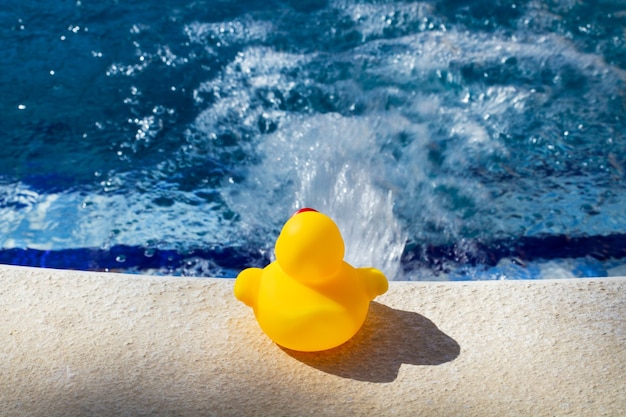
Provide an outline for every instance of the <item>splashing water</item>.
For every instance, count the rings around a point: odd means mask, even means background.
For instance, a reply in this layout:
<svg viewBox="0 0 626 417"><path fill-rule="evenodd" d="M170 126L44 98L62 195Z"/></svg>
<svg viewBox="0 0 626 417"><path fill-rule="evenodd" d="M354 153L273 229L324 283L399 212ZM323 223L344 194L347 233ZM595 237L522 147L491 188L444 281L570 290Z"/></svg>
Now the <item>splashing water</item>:
<svg viewBox="0 0 626 417"><path fill-rule="evenodd" d="M268 262L279 228L296 209L309 205L335 218L346 240L347 260L357 266L372 265L399 279L494 279L501 276L534 278L556 273L551 259L570 259L561 276L607 275L619 270L624 254L626 163L626 14L620 1L589 5L577 2L503 1L358 2L349 0L318 2L197 1L191 4L169 1L148 3L141 11L130 4L57 4L47 14L33 1L21 2L4 14L0 40L7 57L0 65L0 81L14 87L2 103L0 167L0 250L38 250L37 257L83 248L94 249L122 270L179 274L232 276L238 268ZM119 256L119 247L147 255L133 263L133 256ZM161 255L165 266L144 266Z"/></svg>
<svg viewBox="0 0 626 417"><path fill-rule="evenodd" d="M391 190L386 191L375 183L385 179L375 174L384 170L384 161L371 152L376 148L376 138L366 121L359 122L333 114L305 118L297 117L285 123L283 128L266 138L257 151L264 156L263 162L251 168L246 174L246 180L239 186L228 189L227 202L241 214L242 221L257 230L262 230L270 219L270 225L280 224L291 213L302 207L314 207L333 218L342 232L346 246L346 260L357 266L377 265L390 277L396 277L400 272L400 260L406 237L393 213L393 196ZM262 232L271 235L270 230Z"/></svg>

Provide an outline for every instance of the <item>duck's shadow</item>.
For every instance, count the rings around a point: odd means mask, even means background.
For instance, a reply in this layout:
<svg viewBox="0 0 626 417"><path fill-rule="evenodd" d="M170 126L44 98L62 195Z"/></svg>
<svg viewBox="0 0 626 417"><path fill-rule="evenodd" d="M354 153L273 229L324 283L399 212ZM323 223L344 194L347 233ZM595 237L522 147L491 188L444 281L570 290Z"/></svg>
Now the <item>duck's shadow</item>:
<svg viewBox="0 0 626 417"><path fill-rule="evenodd" d="M397 377L401 364L422 365L439 365L453 360L460 354L460 345L453 339L444 333L430 320L416 313L394 309L372 301L366 321L360 330L351 340L336 348L320 352L302 352L281 348L290 356L310 366L327 373L356 380L382 383L394 381Z"/></svg>

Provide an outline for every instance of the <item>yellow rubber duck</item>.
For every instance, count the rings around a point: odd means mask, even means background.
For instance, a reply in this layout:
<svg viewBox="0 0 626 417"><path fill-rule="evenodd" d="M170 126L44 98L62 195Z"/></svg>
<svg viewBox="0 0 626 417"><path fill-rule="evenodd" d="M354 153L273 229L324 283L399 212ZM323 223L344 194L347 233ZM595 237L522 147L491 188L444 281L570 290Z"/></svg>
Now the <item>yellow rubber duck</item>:
<svg viewBox="0 0 626 417"><path fill-rule="evenodd" d="M375 268L355 268L343 261L344 253L344 243L337 225L329 217L309 207L298 211L286 222L276 242L275 249L276 260L264 268L249 268L242 271L235 281L234 291L236 298L252 308L260 327L275 343L289 349L300 351L321 351L341 345L355 335L365 320L371 300L387 291L388 283L383 273Z"/></svg>

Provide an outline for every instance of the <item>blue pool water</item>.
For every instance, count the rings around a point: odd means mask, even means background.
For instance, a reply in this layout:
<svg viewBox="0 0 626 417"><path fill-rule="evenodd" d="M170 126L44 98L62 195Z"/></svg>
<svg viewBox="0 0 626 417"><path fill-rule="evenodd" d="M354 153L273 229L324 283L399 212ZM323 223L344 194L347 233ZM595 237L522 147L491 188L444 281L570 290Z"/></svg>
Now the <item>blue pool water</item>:
<svg viewBox="0 0 626 417"><path fill-rule="evenodd" d="M391 279L500 279L626 275L626 4L622 1L476 1L448 0L415 2L336 0L242 1L75 1L8 0L0 12L0 95L0 263L81 269L200 276L233 276L244 267L266 264L272 257L272 245L283 222L299 207L312 206L334 217L343 231L350 263L381 267Z"/></svg>

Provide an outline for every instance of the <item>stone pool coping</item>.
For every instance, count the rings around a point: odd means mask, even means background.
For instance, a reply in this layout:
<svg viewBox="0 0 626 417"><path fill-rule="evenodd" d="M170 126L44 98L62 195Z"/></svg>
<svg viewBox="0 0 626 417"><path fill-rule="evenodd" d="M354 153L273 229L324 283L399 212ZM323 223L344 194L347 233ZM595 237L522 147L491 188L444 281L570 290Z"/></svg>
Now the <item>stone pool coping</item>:
<svg viewBox="0 0 626 417"><path fill-rule="evenodd" d="M371 415L480 416L622 415L626 407L626 278L477 282L392 282L388 293L375 300L362 330L351 342L331 351L308 355L284 350L269 341L257 327L250 309L235 300L232 293L233 280L159 277L0 266L0 416L170 415L183 416L304 415L329 416Z"/></svg>

